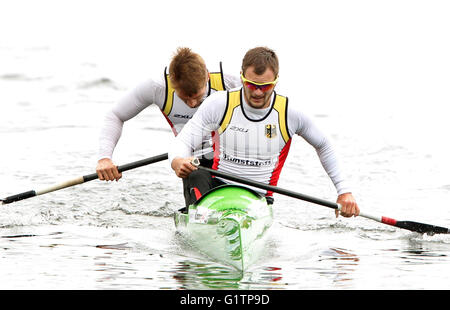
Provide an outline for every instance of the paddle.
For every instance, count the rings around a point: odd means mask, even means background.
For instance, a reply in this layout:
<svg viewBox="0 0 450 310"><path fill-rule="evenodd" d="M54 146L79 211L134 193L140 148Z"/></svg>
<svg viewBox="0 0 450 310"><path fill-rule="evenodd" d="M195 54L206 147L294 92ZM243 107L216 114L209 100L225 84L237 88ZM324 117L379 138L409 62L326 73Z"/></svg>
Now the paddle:
<svg viewBox="0 0 450 310"><path fill-rule="evenodd" d="M40 195L58 190L80 184L97 179L98 177L97 173L94 173L87 175L63 182L52 186L48 188L37 191L33 190L25 192L10 196L0 200L2 204L7 204ZM162 154L137 161L122 165L117 167L119 172L122 172L140 167L165 160L168 158L168 154Z"/></svg>
<svg viewBox="0 0 450 310"><path fill-rule="evenodd" d="M216 176L219 177L251 186L270 191L287 196L303 200L337 210L341 210L341 206L337 203L328 201L285 189L255 181L215 170L198 165L200 163L194 159L193 164L195 166L199 169L207 171ZM430 235L442 233L445 234L450 233L448 228L410 221L400 221L387 217L370 215L366 213L360 212L360 216L377 221L381 223L416 232L421 233L426 233Z"/></svg>

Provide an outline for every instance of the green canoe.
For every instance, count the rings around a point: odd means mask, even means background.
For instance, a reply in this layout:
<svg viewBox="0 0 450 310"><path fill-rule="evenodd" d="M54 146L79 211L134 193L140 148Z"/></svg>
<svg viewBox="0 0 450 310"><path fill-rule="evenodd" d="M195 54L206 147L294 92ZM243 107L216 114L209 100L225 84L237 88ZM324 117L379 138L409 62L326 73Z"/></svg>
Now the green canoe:
<svg viewBox="0 0 450 310"><path fill-rule="evenodd" d="M187 213L180 210L175 213L175 226L200 252L217 261L234 267L240 270L244 270L257 261L264 249L264 238L273 221L272 205L267 204L266 199L256 192L248 188L237 185L224 185L212 189L187 209Z"/></svg>

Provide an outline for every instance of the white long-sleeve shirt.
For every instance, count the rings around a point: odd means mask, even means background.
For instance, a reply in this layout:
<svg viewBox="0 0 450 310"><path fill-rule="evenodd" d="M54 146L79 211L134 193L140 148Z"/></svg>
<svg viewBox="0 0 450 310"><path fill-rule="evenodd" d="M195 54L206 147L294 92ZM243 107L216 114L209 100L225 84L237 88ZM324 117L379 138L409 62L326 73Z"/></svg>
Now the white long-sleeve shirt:
<svg viewBox="0 0 450 310"><path fill-rule="evenodd" d="M263 154L266 141L259 135L261 132L260 128L256 129L259 136L242 138L242 132L252 131L251 127L259 122L264 131L265 121L273 112L273 107L262 109L256 109L249 106L246 102L242 92L241 103L242 111L237 111L246 117L239 116L241 124L235 123L233 135L224 137L228 140L221 144L219 154L220 158L216 158L219 145L215 146L216 153L215 157L216 169L224 172L237 174L243 177L247 177L267 184L271 182L270 177L271 170L265 173L264 169L270 170L276 167L276 162L270 163L280 158L281 147L272 152L275 156ZM223 120L228 103L228 93L224 91L215 93L207 98L197 112L176 138L169 151L169 164L175 157L192 157L192 150L202 141L203 137L213 131L217 131ZM329 140L319 129L308 116L289 104L287 108L287 128L291 137L296 134L302 137L315 148L323 167L335 186L338 194L346 193L351 191L341 172L335 152ZM256 152L255 143L263 143ZM226 180L222 181L233 183ZM271 102L273 106L273 97Z"/></svg>

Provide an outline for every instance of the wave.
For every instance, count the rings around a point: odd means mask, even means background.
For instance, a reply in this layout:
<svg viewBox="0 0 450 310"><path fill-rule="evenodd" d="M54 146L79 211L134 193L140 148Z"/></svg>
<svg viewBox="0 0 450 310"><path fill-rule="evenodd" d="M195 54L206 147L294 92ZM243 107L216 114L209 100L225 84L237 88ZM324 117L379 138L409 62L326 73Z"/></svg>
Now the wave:
<svg viewBox="0 0 450 310"><path fill-rule="evenodd" d="M83 89L102 88L102 87L111 88L117 90L121 89L118 85L117 83L110 79L105 77L101 77L103 78L99 78L88 81L81 82L78 86L78 89Z"/></svg>
<svg viewBox="0 0 450 310"><path fill-rule="evenodd" d="M37 132L58 129L83 129L90 128L84 125L55 125L53 126L37 126L26 128L22 127L18 127L14 128L15 127L4 128L0 128L0 133L16 133Z"/></svg>
<svg viewBox="0 0 450 310"><path fill-rule="evenodd" d="M152 210L145 211L143 210L133 210L121 207L122 206L118 205L108 210L103 211L105 212L115 211L119 211L127 215L139 215L143 216L164 217L171 217L173 216L175 211L170 207L168 202L166 202L161 206L156 209Z"/></svg>
<svg viewBox="0 0 450 310"><path fill-rule="evenodd" d="M338 233L352 233L359 238L377 241L402 240L413 242L436 243L441 244L450 244L450 234L440 234L428 235L397 228L386 225L379 225L375 223L368 225L367 222L364 226L355 224L356 225L350 225L343 222L337 222L331 223L326 221L320 222L315 221L315 222L304 224L306 225L295 223L286 223L278 222L279 225L286 228L302 231L328 232L333 234Z"/></svg>
<svg viewBox="0 0 450 310"><path fill-rule="evenodd" d="M32 81L37 81L46 80L50 78L51 77L41 76L36 76L34 77L23 74L17 73L8 73L0 75L0 80L13 81L23 81L27 82Z"/></svg>

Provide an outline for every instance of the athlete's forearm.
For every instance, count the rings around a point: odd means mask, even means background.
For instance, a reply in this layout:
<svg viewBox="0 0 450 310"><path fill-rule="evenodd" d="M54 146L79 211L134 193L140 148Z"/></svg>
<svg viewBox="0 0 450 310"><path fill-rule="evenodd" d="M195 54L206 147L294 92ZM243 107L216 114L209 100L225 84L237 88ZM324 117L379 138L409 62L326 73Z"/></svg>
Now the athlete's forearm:
<svg viewBox="0 0 450 310"><path fill-rule="evenodd" d="M178 139L174 139L170 144L170 146L168 152L168 157L169 163L172 168L172 163L175 158L187 158L192 156L193 155L192 150L190 147Z"/></svg>
<svg viewBox="0 0 450 310"><path fill-rule="evenodd" d="M99 159L106 158L110 158L111 160L115 148L121 136L124 122L125 122L133 118L154 102L156 97L160 91L159 85L152 80L148 80L125 94L114 106L111 110L106 113L100 133L99 144Z"/></svg>
<svg viewBox="0 0 450 310"><path fill-rule="evenodd" d="M320 160L323 167L333 183L337 191L338 195L351 192L350 186L345 179L342 172L336 153L333 148L330 142L326 138L324 144L320 148L316 149Z"/></svg>

